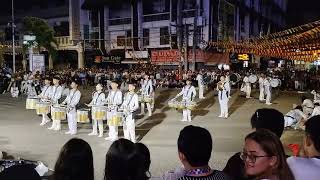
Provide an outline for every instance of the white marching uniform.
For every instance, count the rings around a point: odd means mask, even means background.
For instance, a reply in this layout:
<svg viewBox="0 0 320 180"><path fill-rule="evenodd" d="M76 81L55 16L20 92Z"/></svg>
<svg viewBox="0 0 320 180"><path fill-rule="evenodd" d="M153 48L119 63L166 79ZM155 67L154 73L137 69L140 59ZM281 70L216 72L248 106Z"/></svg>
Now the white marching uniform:
<svg viewBox="0 0 320 180"><path fill-rule="evenodd" d="M14 98L18 98L19 94L19 88L15 86L12 86L10 90L12 98L13 97Z"/></svg>
<svg viewBox="0 0 320 180"><path fill-rule="evenodd" d="M78 104L80 100L81 96L81 92L77 89L76 90L72 89L69 94L66 98L62 103L67 105L67 116L69 131L66 133L73 135L77 133L77 118L76 107Z"/></svg>
<svg viewBox="0 0 320 180"><path fill-rule="evenodd" d="M51 92L52 86L48 85L45 85L42 89L42 91L39 96L40 98L41 96L41 101L44 102L50 99L51 97ZM50 120L47 114L42 114L42 121L40 125L43 125L49 122Z"/></svg>
<svg viewBox="0 0 320 180"><path fill-rule="evenodd" d="M55 110L54 106L59 104L59 100L61 99L64 88L61 86L60 85L56 86L55 85L51 87L50 95L51 105L52 103L51 110L51 116L55 111ZM59 121L53 120L51 127L47 129L53 130L57 130L56 131L61 129L61 121Z"/></svg>
<svg viewBox="0 0 320 180"><path fill-rule="evenodd" d="M316 106L316 108L315 106L311 115L311 118L313 116L320 115L320 106Z"/></svg>
<svg viewBox="0 0 320 180"><path fill-rule="evenodd" d="M266 96L266 104L269 105L271 104L271 88L272 88L270 84L270 81L266 78L265 78L264 82L263 86L264 84L264 88Z"/></svg>
<svg viewBox="0 0 320 180"><path fill-rule="evenodd" d="M33 84L34 83L32 79L29 79L27 82L27 93L28 97L36 97L37 95L35 88Z"/></svg>
<svg viewBox="0 0 320 180"><path fill-rule="evenodd" d="M108 105L107 120L110 121L115 115L116 117L118 112L118 108L122 103L122 92L119 90L110 90L108 96L106 100ZM109 134L109 137L105 139L108 140L114 141L118 139L118 126L110 125L108 122L109 131L108 136Z"/></svg>
<svg viewBox="0 0 320 180"><path fill-rule="evenodd" d="M125 94L124 100L121 106L121 107L124 111L124 118L125 118L123 126L124 136L126 139L130 140L135 143L136 142L135 131L135 124L134 113L139 107L139 103L138 96L136 93L132 92L129 92Z"/></svg>
<svg viewBox="0 0 320 180"><path fill-rule="evenodd" d="M195 86L189 85L187 85L183 87L182 91L178 94L177 93L176 98L182 96L182 101L183 101L187 104L193 101L196 96L196 91L194 87ZM183 109L183 117L182 121L187 121L191 122L191 110L187 109Z"/></svg>
<svg viewBox="0 0 320 180"><path fill-rule="evenodd" d="M143 80L141 89L142 95L143 96L150 96L152 97L154 91L153 88L153 84L151 79L147 79L149 80ZM149 117L150 116L152 115L151 104L149 103L142 102L141 105L141 114L145 114L145 104L147 105L148 113Z"/></svg>
<svg viewBox="0 0 320 180"><path fill-rule="evenodd" d="M265 100L265 96L264 91L265 93L264 86L264 78L260 77L259 80L259 88L260 92L259 95L259 99L260 101L264 101Z"/></svg>
<svg viewBox="0 0 320 180"><path fill-rule="evenodd" d="M204 86L203 75L202 74L198 74L196 80L198 81L199 95L199 99L203 99L204 97Z"/></svg>
<svg viewBox="0 0 320 180"><path fill-rule="evenodd" d="M229 94L231 89L230 88L229 81L228 83L227 81L223 83L222 90L218 90L220 89L217 87L219 103L220 105L220 112L221 112L219 116L220 117L222 117L227 118L228 116L228 108Z"/></svg>
<svg viewBox="0 0 320 180"><path fill-rule="evenodd" d="M251 96L251 82L250 84L248 76L245 76L243 80L244 86L244 90L246 94L246 98L250 98Z"/></svg>
<svg viewBox="0 0 320 180"><path fill-rule="evenodd" d="M314 103L320 103L320 94L319 94L315 91L313 90L312 92L311 90L311 94L315 95L314 96Z"/></svg>
<svg viewBox="0 0 320 180"><path fill-rule="evenodd" d="M91 108L91 111L93 123L93 129L91 134L88 135L98 135L98 128L99 130L99 137L102 137L103 135L104 128L103 127L103 120L97 119L95 119L95 116L93 116L95 109L96 108ZM105 93L101 92L94 92L92 96L92 100L89 104L89 105L94 106L103 106L105 103L106 96L105 98Z"/></svg>
<svg viewBox="0 0 320 180"><path fill-rule="evenodd" d="M304 114L307 114L305 115L310 116L312 114L314 106L314 102L313 104L312 100L308 99L305 99L302 104L302 106Z"/></svg>
<svg viewBox="0 0 320 180"><path fill-rule="evenodd" d="M290 127L294 126L302 119L307 119L307 117L301 110L297 109L292 109L294 110L290 110L284 117L285 123L285 127Z"/></svg>

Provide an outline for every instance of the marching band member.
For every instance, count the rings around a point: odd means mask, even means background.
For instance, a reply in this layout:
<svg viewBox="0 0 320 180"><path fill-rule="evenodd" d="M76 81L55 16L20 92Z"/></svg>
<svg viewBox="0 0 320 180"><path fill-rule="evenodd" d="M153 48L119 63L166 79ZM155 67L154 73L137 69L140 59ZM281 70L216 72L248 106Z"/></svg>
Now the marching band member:
<svg viewBox="0 0 320 180"><path fill-rule="evenodd" d="M312 90L311 93L312 94L314 95L314 103L320 103L320 94L319 94L314 90Z"/></svg>
<svg viewBox="0 0 320 180"><path fill-rule="evenodd" d="M16 85L16 83L13 83L13 85L10 89L11 94L13 98L18 98L19 94L19 89Z"/></svg>
<svg viewBox="0 0 320 180"><path fill-rule="evenodd" d="M271 89L272 91L271 87L272 88L270 84L270 78L268 77L269 78L265 78L264 81L264 88L266 96L266 105L272 105L271 100Z"/></svg>
<svg viewBox="0 0 320 180"><path fill-rule="evenodd" d="M182 91L178 94L177 94L175 98L182 96L182 101L186 102L186 104L192 102L196 96L196 91L194 87L191 83L193 82L189 79L186 80L186 84L183 88ZM187 121L191 122L191 110L187 109L183 109L183 119L180 121Z"/></svg>
<svg viewBox="0 0 320 180"><path fill-rule="evenodd" d="M222 75L220 78L220 82L218 82L217 86L218 96L220 107L220 112L221 112L219 116L221 118L228 118L228 108L229 94L230 88L229 81L228 83L225 79L225 76Z"/></svg>
<svg viewBox="0 0 320 180"><path fill-rule="evenodd" d="M142 82L142 86L140 90L143 97L148 96L152 96L153 91L154 93L152 82L149 78L150 77L146 74L144 77L144 80ZM145 104L147 105L148 113L149 118L152 114L151 105L150 103L141 102L141 114L144 115L145 113Z"/></svg>
<svg viewBox="0 0 320 180"><path fill-rule="evenodd" d="M28 78L27 85L27 93L28 97L36 97L37 95L35 88L33 77L32 73Z"/></svg>
<svg viewBox="0 0 320 180"><path fill-rule="evenodd" d="M310 99L306 99L308 98L302 97L305 98L303 101L302 105L303 111L307 116L310 116L312 113L314 108L314 104L312 100Z"/></svg>
<svg viewBox="0 0 320 180"><path fill-rule="evenodd" d="M124 133L124 137L129 140L130 140L135 143L136 142L135 131L135 126L134 113L139 107L139 103L138 96L135 92L135 84L131 82L129 82L129 92L126 93L124 99L123 103L121 106L122 110L123 108L125 118L123 127Z"/></svg>
<svg viewBox="0 0 320 180"><path fill-rule="evenodd" d="M198 81L199 95L199 99L205 99L204 94L203 96L204 92L204 82L203 78L202 71L199 71L198 76L197 74L196 80Z"/></svg>
<svg viewBox="0 0 320 180"><path fill-rule="evenodd" d="M264 87L264 83L265 77L263 73L261 73L261 76L259 78L259 91L260 89L259 99L260 101L264 101L265 99L265 98L264 95L265 97L264 91L265 93Z"/></svg>
<svg viewBox="0 0 320 180"><path fill-rule="evenodd" d="M67 105L67 116L69 131L68 130L65 134L75 135L77 132L77 120L76 116L77 116L76 110L76 106L77 106L79 102L81 97L81 93L78 89L78 84L74 81L70 84L71 90L66 98L62 103L62 104Z"/></svg>
<svg viewBox="0 0 320 180"><path fill-rule="evenodd" d="M314 107L313 111L311 115L311 117L318 115L320 115L320 104L318 103L314 103Z"/></svg>
<svg viewBox="0 0 320 180"><path fill-rule="evenodd" d="M292 127L296 125L297 124L299 124L299 122L307 119L307 117L302 111L302 107L300 106L298 106L288 112L285 116L284 118L285 122L285 127Z"/></svg>
<svg viewBox="0 0 320 180"><path fill-rule="evenodd" d="M97 84L96 86L96 90L92 95L92 100L88 105L89 107L96 106L103 106L105 102L105 95L102 91L103 89L102 84ZM93 129L91 133L87 135L91 136L95 136L98 135L98 130L99 128L99 137L103 137L103 129L104 131L103 124L103 120L101 119L96 119L95 115L95 108L92 108L91 111L93 123ZM97 128L98 126L98 129Z"/></svg>
<svg viewBox="0 0 320 180"><path fill-rule="evenodd" d="M53 85L51 89L50 99L49 99L51 102L51 113L52 115L55 111L54 105L58 105L59 104L59 100L61 99L63 91L64 90L62 86L61 87L59 83L60 79L61 78L55 77L53 79ZM53 120L51 127L50 127L47 129L52 130L59 131L61 128L61 122L59 121Z"/></svg>
<svg viewBox="0 0 320 180"><path fill-rule="evenodd" d="M116 81L112 81L111 84L111 91L109 91L108 98L107 96L106 102L108 106L107 118L109 129L108 137L104 139L114 141L118 139L118 126L114 124L113 119L116 118L117 118L118 108L121 105L122 101L122 93L118 88L118 84Z"/></svg>
<svg viewBox="0 0 320 180"><path fill-rule="evenodd" d="M45 84L43 88L41 93L38 96L38 98L39 96L42 102L49 101L51 94L51 82L49 78L47 76L44 81ZM50 120L48 116L46 115L48 114L42 114L42 121L40 125L41 126L45 125L46 123L50 122Z"/></svg>
<svg viewBox="0 0 320 180"><path fill-rule="evenodd" d="M244 86L244 90L246 94L246 98L251 98L251 83L249 81L249 77L248 79L249 74L247 73L243 80Z"/></svg>

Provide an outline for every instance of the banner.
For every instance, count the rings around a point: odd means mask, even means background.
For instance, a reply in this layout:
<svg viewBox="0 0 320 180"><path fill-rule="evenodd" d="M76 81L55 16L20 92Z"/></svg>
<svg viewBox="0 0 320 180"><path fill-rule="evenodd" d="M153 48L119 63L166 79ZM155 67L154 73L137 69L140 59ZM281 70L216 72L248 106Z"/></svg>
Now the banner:
<svg viewBox="0 0 320 180"><path fill-rule="evenodd" d="M33 67L31 69L32 72L36 72L39 71L41 73L45 72L45 56L42 54L33 54L32 57L32 64L29 66Z"/></svg>

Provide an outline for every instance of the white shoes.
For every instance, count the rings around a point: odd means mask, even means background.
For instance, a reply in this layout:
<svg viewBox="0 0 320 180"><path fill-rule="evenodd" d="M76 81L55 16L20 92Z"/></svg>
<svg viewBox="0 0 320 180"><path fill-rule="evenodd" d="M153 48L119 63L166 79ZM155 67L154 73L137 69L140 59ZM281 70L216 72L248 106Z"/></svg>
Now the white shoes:
<svg viewBox="0 0 320 180"><path fill-rule="evenodd" d="M49 130L54 130L55 128L56 127L52 126L47 129Z"/></svg>
<svg viewBox="0 0 320 180"><path fill-rule="evenodd" d="M266 105L272 105L272 103L266 103Z"/></svg>
<svg viewBox="0 0 320 180"><path fill-rule="evenodd" d="M99 134L96 132L92 132L87 135L89 136L95 136Z"/></svg>
<svg viewBox="0 0 320 180"><path fill-rule="evenodd" d="M107 137L106 136L105 140L110 141L112 142L117 140L117 138Z"/></svg>
<svg viewBox="0 0 320 180"><path fill-rule="evenodd" d="M72 134L70 133L72 132L69 131L65 132L65 134Z"/></svg>
<svg viewBox="0 0 320 180"><path fill-rule="evenodd" d="M103 134L99 134L98 137L101 137L99 138L103 137Z"/></svg>

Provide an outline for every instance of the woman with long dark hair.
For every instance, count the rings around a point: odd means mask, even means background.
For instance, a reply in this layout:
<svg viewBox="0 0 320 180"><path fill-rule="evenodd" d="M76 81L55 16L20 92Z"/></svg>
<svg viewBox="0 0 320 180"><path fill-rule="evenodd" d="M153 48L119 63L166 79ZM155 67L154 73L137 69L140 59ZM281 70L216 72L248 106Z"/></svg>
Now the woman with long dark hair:
<svg viewBox="0 0 320 180"><path fill-rule="evenodd" d="M250 176L254 176L256 180L266 179L273 180L294 180L293 175L286 161L285 153L281 142L279 138L275 134L268 130L264 129L258 129L258 130L246 136L245 140L245 144L242 154L241 152L241 157L245 164L245 170L246 174Z"/></svg>
<svg viewBox="0 0 320 180"><path fill-rule="evenodd" d="M104 180L146 180L149 178L146 176L145 169L143 163L143 158L140 153L137 152L137 149L134 143L126 139L120 139L116 141L110 146L108 153L107 151L106 158L105 171Z"/></svg>
<svg viewBox="0 0 320 180"><path fill-rule="evenodd" d="M85 141L81 139L74 138L70 140L62 147L62 148L54 169L53 180L94 180L94 176L93 157L91 148L89 144Z"/></svg>

